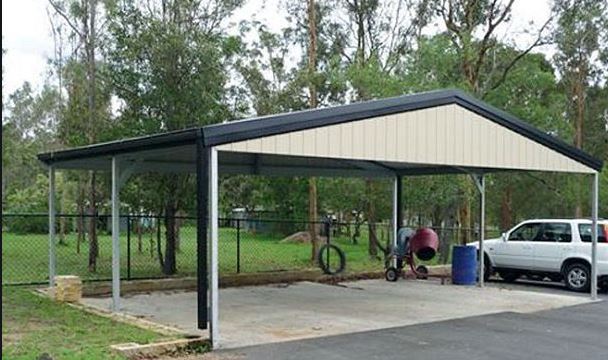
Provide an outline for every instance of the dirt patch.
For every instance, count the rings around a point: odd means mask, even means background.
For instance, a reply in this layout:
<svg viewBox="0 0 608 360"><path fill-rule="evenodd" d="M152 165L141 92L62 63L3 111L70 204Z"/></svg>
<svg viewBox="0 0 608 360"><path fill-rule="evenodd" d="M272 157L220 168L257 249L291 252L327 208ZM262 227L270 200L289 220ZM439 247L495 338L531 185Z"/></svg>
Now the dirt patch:
<svg viewBox="0 0 608 360"><path fill-rule="evenodd" d="M11 321L10 317L3 317L3 330L8 332L3 332L2 337L2 342L3 346L7 346L17 344L26 336L31 333L48 325L49 324L38 319L30 319L25 325L17 323L16 321Z"/></svg>
<svg viewBox="0 0 608 360"><path fill-rule="evenodd" d="M288 236L280 241L280 243L288 243L307 244L311 243L311 236L310 232L306 231L301 231ZM316 237L317 242L326 242L326 237L318 235Z"/></svg>

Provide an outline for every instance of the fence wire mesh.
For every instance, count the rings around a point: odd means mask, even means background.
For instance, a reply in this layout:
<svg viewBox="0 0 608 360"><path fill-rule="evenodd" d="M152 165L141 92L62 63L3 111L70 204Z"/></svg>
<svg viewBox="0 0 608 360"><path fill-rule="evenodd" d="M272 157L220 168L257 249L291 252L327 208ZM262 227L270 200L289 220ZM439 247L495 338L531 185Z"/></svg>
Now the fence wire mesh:
<svg viewBox="0 0 608 360"><path fill-rule="evenodd" d="M313 261L310 231L313 223L305 221L222 218L220 222L218 251L220 274L226 274L319 269ZM164 266L168 260L166 219L162 216L142 215L126 215L120 217L121 279L135 279L196 276L197 255L196 250L196 217L175 217L175 271L168 271ZM56 275L79 275L85 281L110 280L112 259L111 216L102 215L98 216L58 214L56 228ZM48 282L49 253L48 218L47 214L4 214L2 218L2 284L31 284ZM330 241L342 249L346 256L346 270L351 272L381 270L384 263L384 252L392 238L392 228L387 222L370 224L362 223L333 223L330 227ZM477 238L477 232L469 228L435 228L442 242L440 253L432 263L445 263L449 261L450 247L467 233L472 241ZM92 252L89 234L91 222L95 225L97 240L97 253ZM319 243L327 242L327 236L322 230L316 236ZM487 231L486 238L497 235L497 231ZM322 222L314 223L316 229L322 229Z"/></svg>

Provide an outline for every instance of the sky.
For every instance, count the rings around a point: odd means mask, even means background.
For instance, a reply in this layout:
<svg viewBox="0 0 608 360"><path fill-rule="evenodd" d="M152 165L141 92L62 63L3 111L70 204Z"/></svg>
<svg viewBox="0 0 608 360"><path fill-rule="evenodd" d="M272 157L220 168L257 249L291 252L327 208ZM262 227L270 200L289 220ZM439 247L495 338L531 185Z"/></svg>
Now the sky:
<svg viewBox="0 0 608 360"><path fill-rule="evenodd" d="M48 4L47 0L2 0L2 47L8 51L2 59L4 70L4 96L11 93L22 85L24 81L28 81L36 88L40 88L48 77L48 60L53 54L53 44L47 12ZM531 36L520 32L525 26L532 21L536 24L543 24L550 15L550 0L516 0L513 10L512 23L508 28L501 29L503 35L514 38L518 46L524 47L531 42ZM244 19L255 19L267 24L270 30L277 31L287 25L284 12L280 9L279 0L249 0L235 13L231 22L237 23ZM546 47L539 50L551 56L551 47Z"/></svg>

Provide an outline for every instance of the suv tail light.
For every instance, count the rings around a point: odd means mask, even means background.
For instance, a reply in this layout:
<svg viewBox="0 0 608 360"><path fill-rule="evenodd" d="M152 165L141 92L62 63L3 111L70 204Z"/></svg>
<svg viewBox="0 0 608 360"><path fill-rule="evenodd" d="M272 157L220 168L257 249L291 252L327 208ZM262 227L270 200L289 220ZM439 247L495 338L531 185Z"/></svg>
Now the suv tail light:
<svg viewBox="0 0 608 360"><path fill-rule="evenodd" d="M608 224L604 224L600 227L603 229L603 241L601 241L601 238L598 239L598 242L602 242L608 243Z"/></svg>

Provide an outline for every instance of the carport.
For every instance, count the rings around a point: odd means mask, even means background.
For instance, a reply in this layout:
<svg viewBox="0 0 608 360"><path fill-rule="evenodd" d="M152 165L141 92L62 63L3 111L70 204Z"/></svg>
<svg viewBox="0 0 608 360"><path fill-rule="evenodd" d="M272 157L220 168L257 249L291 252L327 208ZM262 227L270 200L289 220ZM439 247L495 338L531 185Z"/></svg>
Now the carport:
<svg viewBox="0 0 608 360"><path fill-rule="evenodd" d="M110 171L112 175L112 277L113 287L112 310L120 311L120 249L119 228L120 188L131 174L150 172L173 173L195 173L197 181L198 329L208 329L213 346L219 345L218 264L218 174L236 174L294 176L388 177L394 179L393 238L402 218L401 189L403 176L439 174L469 174L480 192L480 249L483 254L485 194L485 174L500 171L542 171L587 174L592 176L592 299L597 297L596 255L597 245L598 177L603 162L560 140L533 127L511 115L457 90L443 90L432 92L256 118L40 154L38 158L49 167L49 277L51 287L55 273L55 171L59 169ZM483 261L479 261L479 271L483 274ZM483 287L483 277L479 276L479 285Z"/></svg>

